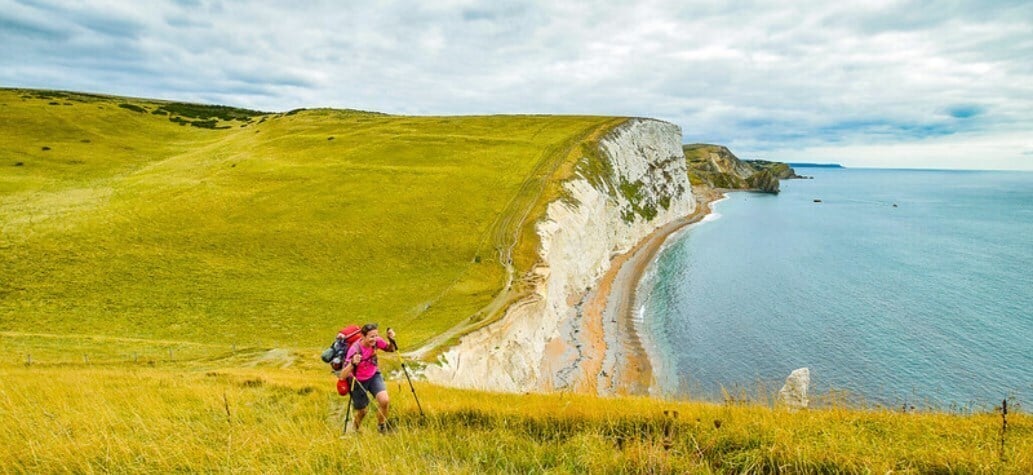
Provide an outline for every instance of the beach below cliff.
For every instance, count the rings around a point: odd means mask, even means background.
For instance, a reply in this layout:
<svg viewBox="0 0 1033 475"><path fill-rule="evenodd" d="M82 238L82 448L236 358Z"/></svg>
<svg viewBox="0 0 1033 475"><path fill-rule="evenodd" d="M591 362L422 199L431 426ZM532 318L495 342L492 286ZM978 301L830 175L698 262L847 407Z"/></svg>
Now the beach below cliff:
<svg viewBox="0 0 1033 475"><path fill-rule="evenodd" d="M636 291L647 270L668 239L693 224L702 221L711 211L711 204L725 196L722 190L705 187L694 189L697 205L692 213L658 228L641 240L629 251L612 258L609 268L596 285L584 297L579 304L580 310L574 333L580 345L589 347L578 360L577 375L572 378L569 374L572 368L564 368L568 377L576 381L573 387L574 391L603 394L653 394L656 389L654 367L662 362L651 356L635 321Z"/></svg>

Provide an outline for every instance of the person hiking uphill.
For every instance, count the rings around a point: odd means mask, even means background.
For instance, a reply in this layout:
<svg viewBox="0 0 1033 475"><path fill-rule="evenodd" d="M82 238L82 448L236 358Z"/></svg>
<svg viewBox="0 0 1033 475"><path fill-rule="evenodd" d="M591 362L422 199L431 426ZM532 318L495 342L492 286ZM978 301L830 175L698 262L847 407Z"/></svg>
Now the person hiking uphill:
<svg viewBox="0 0 1033 475"><path fill-rule="evenodd" d="M378 428L382 432L389 430L387 419L389 400L385 382L379 370L377 357L376 353L378 349L390 352L397 351L397 346L394 342L395 332L391 329L387 329L387 336L391 343L379 337L378 327L377 323L368 323L361 328L362 337L349 348L344 359L349 363L340 371L339 378L343 380L354 375L354 380L351 385L350 394L355 412L354 427L357 433L367 412L370 401L367 392L373 395L377 403Z"/></svg>

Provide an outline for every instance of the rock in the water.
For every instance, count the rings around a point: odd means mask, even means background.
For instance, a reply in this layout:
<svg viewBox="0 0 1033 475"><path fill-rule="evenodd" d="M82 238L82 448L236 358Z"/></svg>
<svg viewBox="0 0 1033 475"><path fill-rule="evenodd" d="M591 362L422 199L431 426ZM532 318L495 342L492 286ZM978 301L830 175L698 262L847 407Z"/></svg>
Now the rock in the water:
<svg viewBox="0 0 1033 475"><path fill-rule="evenodd" d="M808 368L800 368L792 372L786 380L785 384L779 392L778 400L782 404L790 408L800 409L801 408L807 408L809 401L807 395L810 379Z"/></svg>

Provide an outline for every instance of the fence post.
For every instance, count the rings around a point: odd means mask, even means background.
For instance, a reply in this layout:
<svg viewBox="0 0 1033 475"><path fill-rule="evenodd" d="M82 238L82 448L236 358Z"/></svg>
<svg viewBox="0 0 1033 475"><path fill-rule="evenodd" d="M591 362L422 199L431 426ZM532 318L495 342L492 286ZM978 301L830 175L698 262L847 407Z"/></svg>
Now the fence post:
<svg viewBox="0 0 1033 475"><path fill-rule="evenodd" d="M1005 435L1007 428L1007 401L1006 399L1002 401L1001 411L1002 417L1002 421L1000 441L1000 461L1005 461Z"/></svg>

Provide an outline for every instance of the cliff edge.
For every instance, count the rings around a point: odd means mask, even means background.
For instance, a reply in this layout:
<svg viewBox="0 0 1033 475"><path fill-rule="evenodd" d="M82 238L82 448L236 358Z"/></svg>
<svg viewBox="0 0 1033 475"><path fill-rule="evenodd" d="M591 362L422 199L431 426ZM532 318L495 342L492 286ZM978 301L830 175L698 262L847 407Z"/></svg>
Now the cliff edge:
<svg viewBox="0 0 1033 475"><path fill-rule="evenodd" d="M538 261L525 278L531 283L530 292L508 307L501 319L461 338L459 343L442 354L437 363L427 366L425 374L430 381L461 387L516 392L593 387L595 375L586 374L578 369L582 360L602 358L608 347L617 344L606 328L591 341L579 335L584 327L583 302L611 264L611 258L628 251L655 230L692 213L696 209L678 125L651 119L629 119L599 140L598 145L585 147L576 162L574 176L563 182L562 197L550 203L535 227L539 238Z"/></svg>

